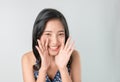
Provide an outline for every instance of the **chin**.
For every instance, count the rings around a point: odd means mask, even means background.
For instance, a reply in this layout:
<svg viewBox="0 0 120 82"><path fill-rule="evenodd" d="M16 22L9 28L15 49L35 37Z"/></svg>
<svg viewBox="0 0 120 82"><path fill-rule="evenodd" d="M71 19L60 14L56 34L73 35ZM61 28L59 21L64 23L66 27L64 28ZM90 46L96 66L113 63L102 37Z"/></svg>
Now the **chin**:
<svg viewBox="0 0 120 82"><path fill-rule="evenodd" d="M58 52L49 51L50 56L54 56L58 55Z"/></svg>

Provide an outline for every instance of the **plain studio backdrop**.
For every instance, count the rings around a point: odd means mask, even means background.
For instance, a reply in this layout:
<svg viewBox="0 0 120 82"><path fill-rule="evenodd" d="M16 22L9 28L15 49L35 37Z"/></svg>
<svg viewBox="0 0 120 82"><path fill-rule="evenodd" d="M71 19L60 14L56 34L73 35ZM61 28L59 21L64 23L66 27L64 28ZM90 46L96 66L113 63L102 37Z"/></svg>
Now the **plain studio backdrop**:
<svg viewBox="0 0 120 82"><path fill-rule="evenodd" d="M54 8L62 12L66 18L67 20L70 31L70 33L72 37L75 42L76 48L80 53L82 70L82 82L120 82L120 70L119 72L120 66L120 0L7 0L0 0L0 82L23 82L21 66L21 58L23 54L31 50L32 50L32 30L35 19L39 12L44 8Z"/></svg>

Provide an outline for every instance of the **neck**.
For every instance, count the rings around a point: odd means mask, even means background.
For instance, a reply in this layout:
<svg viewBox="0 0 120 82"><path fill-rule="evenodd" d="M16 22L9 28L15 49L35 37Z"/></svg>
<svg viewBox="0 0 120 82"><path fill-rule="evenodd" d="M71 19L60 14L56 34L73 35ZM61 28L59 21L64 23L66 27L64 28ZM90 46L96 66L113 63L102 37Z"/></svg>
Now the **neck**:
<svg viewBox="0 0 120 82"><path fill-rule="evenodd" d="M50 67L52 67L56 66L55 62L55 58L56 57L52 56L50 58L51 63Z"/></svg>

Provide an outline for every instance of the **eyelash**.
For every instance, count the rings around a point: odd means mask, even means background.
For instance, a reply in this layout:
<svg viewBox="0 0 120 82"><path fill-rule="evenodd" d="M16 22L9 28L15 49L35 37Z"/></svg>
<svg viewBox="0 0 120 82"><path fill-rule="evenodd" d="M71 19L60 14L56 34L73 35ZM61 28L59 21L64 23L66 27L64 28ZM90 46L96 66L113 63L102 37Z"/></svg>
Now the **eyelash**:
<svg viewBox="0 0 120 82"><path fill-rule="evenodd" d="M52 35L48 33L46 34L44 35Z"/></svg>
<svg viewBox="0 0 120 82"><path fill-rule="evenodd" d="M51 36L51 34L49 33L44 34L47 36ZM64 34L65 33L61 33L57 35L63 36Z"/></svg>
<svg viewBox="0 0 120 82"><path fill-rule="evenodd" d="M59 35L64 35L64 33L60 33Z"/></svg>

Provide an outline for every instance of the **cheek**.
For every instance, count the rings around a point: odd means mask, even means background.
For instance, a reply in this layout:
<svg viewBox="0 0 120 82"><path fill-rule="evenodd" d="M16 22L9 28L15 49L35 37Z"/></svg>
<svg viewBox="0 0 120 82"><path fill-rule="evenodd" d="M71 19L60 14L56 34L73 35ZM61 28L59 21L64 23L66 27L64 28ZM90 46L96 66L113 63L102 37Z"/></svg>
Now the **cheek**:
<svg viewBox="0 0 120 82"><path fill-rule="evenodd" d="M42 36L41 35L40 41L45 42L45 41L47 38L48 37Z"/></svg>
<svg viewBox="0 0 120 82"><path fill-rule="evenodd" d="M63 37L61 38L59 38L59 42L62 44L63 43L65 43L65 38Z"/></svg>

